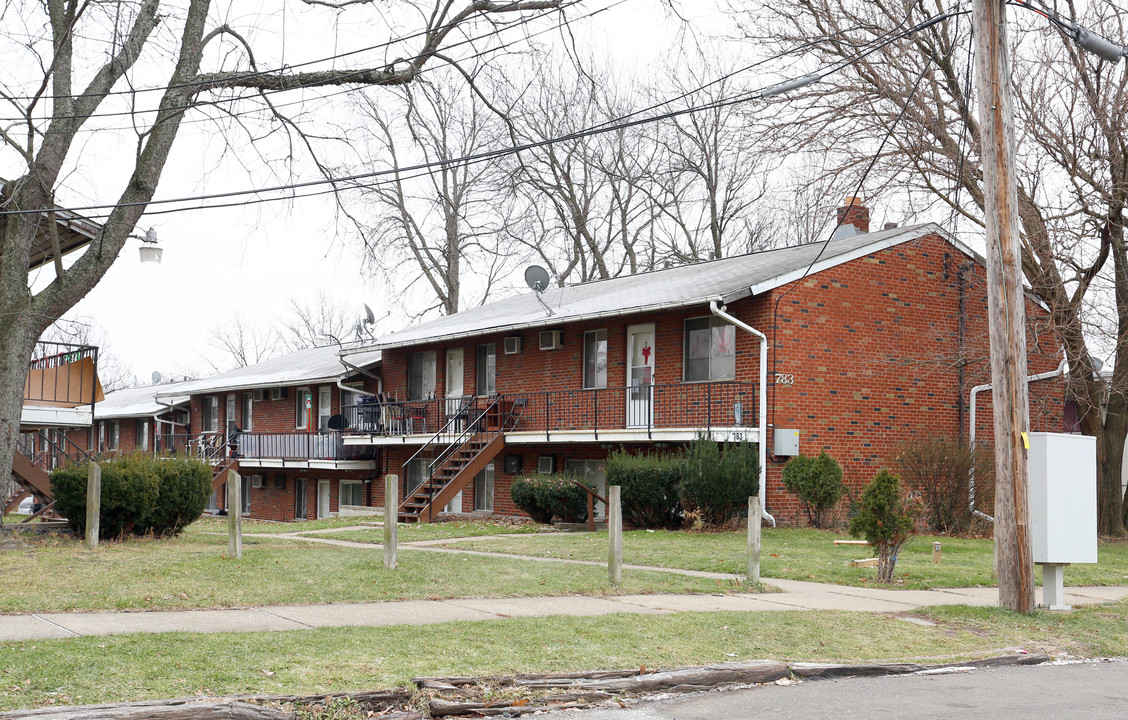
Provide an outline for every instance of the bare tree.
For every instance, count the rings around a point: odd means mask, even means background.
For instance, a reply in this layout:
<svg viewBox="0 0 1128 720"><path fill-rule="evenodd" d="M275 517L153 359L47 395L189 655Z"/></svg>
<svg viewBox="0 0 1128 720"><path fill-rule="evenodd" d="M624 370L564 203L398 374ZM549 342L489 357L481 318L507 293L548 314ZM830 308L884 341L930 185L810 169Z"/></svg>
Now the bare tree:
<svg viewBox="0 0 1128 720"><path fill-rule="evenodd" d="M280 346L288 352L292 352L333 342L340 343L355 339L355 329L360 316L358 311L349 309L337 303L324 292L319 292L314 300L309 302L291 299L286 315L278 319Z"/></svg>
<svg viewBox="0 0 1128 720"><path fill-rule="evenodd" d="M1123 211L1128 202L1128 76L1075 46L1060 28L1032 14L1030 29L1020 30L1012 70L1016 94L1016 120L1021 144L1018 165L1023 270L1035 294L1048 306L1069 364L1069 389L1079 406L1082 432L1097 437L1099 529L1104 533L1125 534L1121 471L1125 437L1128 432L1128 249L1125 245ZM786 150L816 154L827 163L828 176L855 179L887 133L892 142L871 175L870 188L901 189L900 197L920 209L942 207L971 225L982 225L983 188L978 166L980 133L969 81L967 28L956 15L862 56L860 52L946 9L937 0L896 0L882 3L806 0L794 3L761 4L758 10L775 19L753 34L772 48L790 48L818 37L810 52L823 67L849 59L850 65L790 101L801 120L787 125L776 137ZM1069 23L1076 22L1106 36L1124 38L1123 16L1110 5L1094 4L1084 14L1070 1L1049 3ZM1115 360L1107 381L1096 371L1089 343L1100 335L1115 339ZM1109 304L1110 314L1090 312L1103 297ZM912 92L917 75L926 67L918 92ZM902 106L906 110L900 125L892 126Z"/></svg>
<svg viewBox="0 0 1128 720"><path fill-rule="evenodd" d="M258 65L248 38L254 36L254 27L237 28L209 0L187 0L170 9L158 0L107 1L79 0L15 0L4 5L5 29L20 37L6 46L6 68L39 68L20 84L6 81L0 100L12 117L0 130L6 151L20 163L15 175L0 187L0 470L3 475L11 465L20 418L22 381L36 340L48 326L87 294L106 274L154 196L186 114L223 94L260 101L278 127L297 132L298 124L278 111L268 94L289 89L351 85L402 86L413 83L454 37L473 39L473 23L502 22L560 8L562 1L422 0L404 4L394 31L413 30L410 55L374 66L296 72L285 67L268 71ZM99 187L114 198L92 241L74 262L64 268L57 234L58 204L67 196L64 179L78 167L90 164L89 145L80 139L81 131L101 125L101 107L147 108L153 95L156 112L132 114L129 125L136 137L129 178L117 188L109 177ZM54 281L35 293L27 281L32 248L46 237L53 249ZM137 90L139 77L160 78L156 94ZM367 3L328 2L317 4L364 9ZM369 11L373 24L381 21L383 8ZM299 132L295 142L308 143L311 137ZM221 42L230 42L226 52L213 52ZM389 43L393 54L405 43ZM236 124L244 118L232 110Z"/></svg>
<svg viewBox="0 0 1128 720"><path fill-rule="evenodd" d="M511 235L544 263L559 282L603 279L653 268L657 257L653 244L653 231L658 212L652 200L656 192L647 185L652 184L659 153L640 128L623 128L600 134L570 138L538 146L513 157L510 190L523 221ZM618 97L609 70L597 76L568 77L556 69L539 72L532 88L523 88L522 98L516 102L511 127L515 142L536 144L610 122L627 113L627 103Z"/></svg>
<svg viewBox="0 0 1128 720"><path fill-rule="evenodd" d="M400 292L410 289L403 276L419 277L427 287L429 300L417 316L437 308L444 315L454 314L467 305L464 289L465 279L481 302L506 264L507 254L498 246L509 220L507 208L498 198L499 166L493 162L457 162L458 158L470 157L497 146L499 136L496 119L460 78L451 73L436 76L398 91L398 105L365 95L361 99L362 114L373 124L367 135L371 170L393 170L393 181L360 187L376 218L363 229L367 259ZM438 165L432 173L404 172L401 168L426 163Z"/></svg>
<svg viewBox="0 0 1128 720"><path fill-rule="evenodd" d="M235 311L222 323L212 327L208 334L208 345L219 353L219 359L214 359L210 356L201 354L201 358L217 373L232 369L232 362L234 367L244 367L255 364L276 355L282 344L280 333L274 325L256 322L239 311Z"/></svg>
<svg viewBox="0 0 1128 720"><path fill-rule="evenodd" d="M71 319L61 318L44 332L40 339L42 341L94 346L98 348L98 378L105 392L137 386L138 380L133 369L125 363L108 339L104 330L93 318L83 316Z"/></svg>
<svg viewBox="0 0 1128 720"><path fill-rule="evenodd" d="M665 164L658 176L660 197L654 203L663 213L662 233L672 256L682 263L764 249L772 244L771 229L776 226L760 202L768 192L767 178L776 165L764 144L756 141L762 135L749 112L733 101L748 91L738 84L734 63L721 60L719 49L697 45L681 48L669 71L669 88L662 88L659 95L683 97L685 102L703 108L699 111L675 117L669 123L657 126L656 141L662 148Z"/></svg>

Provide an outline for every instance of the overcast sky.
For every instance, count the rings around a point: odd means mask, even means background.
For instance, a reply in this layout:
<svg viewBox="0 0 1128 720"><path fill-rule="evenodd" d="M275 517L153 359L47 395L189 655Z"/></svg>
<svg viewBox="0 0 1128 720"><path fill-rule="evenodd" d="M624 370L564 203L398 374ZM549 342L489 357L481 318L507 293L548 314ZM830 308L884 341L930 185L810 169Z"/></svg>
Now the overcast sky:
<svg viewBox="0 0 1128 720"><path fill-rule="evenodd" d="M137 230L155 227L165 254L161 265L139 263L139 241L131 241L103 281L67 315L92 317L105 332L106 344L146 384L154 370L167 377L187 371L211 373L201 355L216 355L207 345L209 330L237 311L256 322L269 323L294 299L310 303L321 293L360 316L366 302L382 317L399 290L364 275L356 240L342 236L332 201L324 196L236 208L192 211L142 217ZM228 148L209 123L185 123L157 192L158 199L283 183L290 179L263 165L249 146ZM363 10L340 13L336 23L313 23L333 16L332 12L291 3L287 15L258 15L265 3L234 4L248 14L227 19L238 27L258 26L257 37L251 37L261 66L272 66L271 50L290 64L380 42L362 22ZM644 79L655 58L668 49L676 26L664 11L662 0L588 0L581 15L603 5L612 9L573 25L573 33L586 52L608 59ZM132 147L128 132L104 130L85 135L83 154L97 161L65 181L72 193L71 203L113 200L129 167L114 158ZM712 0L681 4L697 28L706 33L720 32L725 25ZM395 311L377 326L377 334L394 330L406 323L402 313ZM318 177L308 162L298 168L301 180ZM545 34L539 40L558 42L559 35ZM342 94L332 100L339 108L347 102ZM1 173L11 177L18 164ZM49 282L52 272L39 273ZM513 287L524 286L515 277Z"/></svg>

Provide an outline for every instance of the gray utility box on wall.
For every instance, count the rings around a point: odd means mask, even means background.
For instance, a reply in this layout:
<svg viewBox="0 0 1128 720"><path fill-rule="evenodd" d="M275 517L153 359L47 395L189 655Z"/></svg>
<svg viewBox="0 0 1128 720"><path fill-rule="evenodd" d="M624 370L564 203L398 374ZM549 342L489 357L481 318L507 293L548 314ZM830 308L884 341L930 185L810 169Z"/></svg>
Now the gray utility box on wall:
<svg viewBox="0 0 1128 720"><path fill-rule="evenodd" d="M799 439L800 431L797 429L774 429L774 444L773 455L778 456L787 456L791 457L799 454Z"/></svg>
<svg viewBox="0 0 1128 720"><path fill-rule="evenodd" d="M1064 609L1062 567L1067 564L1097 562L1097 500L1096 439L1090 436L1052 433L1030 433L1028 454L1030 527L1033 561L1043 565L1043 604L1053 609Z"/></svg>

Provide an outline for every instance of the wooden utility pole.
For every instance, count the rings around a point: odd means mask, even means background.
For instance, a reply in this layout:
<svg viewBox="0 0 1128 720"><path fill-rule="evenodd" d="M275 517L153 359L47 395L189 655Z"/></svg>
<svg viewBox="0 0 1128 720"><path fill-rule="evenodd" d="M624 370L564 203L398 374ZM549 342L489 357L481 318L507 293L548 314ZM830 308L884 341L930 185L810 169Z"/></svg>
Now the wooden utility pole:
<svg viewBox="0 0 1128 720"><path fill-rule="evenodd" d="M1006 0L972 0L976 87L978 98L985 201L986 250L996 475L995 540L998 560L999 606L1021 612L1032 612L1035 599L1027 485L1026 433L1029 425L1025 315L1019 247L1019 225L1014 152L1015 145L1009 57L1006 32Z"/></svg>

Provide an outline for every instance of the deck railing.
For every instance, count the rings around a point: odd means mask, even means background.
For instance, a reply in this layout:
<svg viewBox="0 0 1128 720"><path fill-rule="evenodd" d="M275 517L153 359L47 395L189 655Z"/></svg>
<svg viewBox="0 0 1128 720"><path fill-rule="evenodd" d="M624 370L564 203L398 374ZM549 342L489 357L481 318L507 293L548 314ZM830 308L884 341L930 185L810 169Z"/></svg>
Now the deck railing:
<svg viewBox="0 0 1128 720"><path fill-rule="evenodd" d="M725 381L502 394L499 398L520 409L519 420L510 431L543 432L549 440L552 434L567 431L591 431L597 436L601 431L636 430L649 433L657 429L692 428L706 430L721 427L754 428L757 423L757 384ZM346 434L389 435L433 434L458 415L466 402L464 398L440 398L410 402L367 402L342 408L342 412L348 423Z"/></svg>
<svg viewBox="0 0 1128 720"><path fill-rule="evenodd" d="M25 382L23 404L28 405L39 405L77 407L88 404L92 408L97 399L97 364L98 348L94 346L52 342L38 342L33 350Z"/></svg>
<svg viewBox="0 0 1128 720"><path fill-rule="evenodd" d="M350 459L365 459L368 455L363 448L345 446L340 432L315 433L305 432L284 433L244 432L237 435L232 445L232 450L242 458L275 459L322 459L327 460Z"/></svg>

